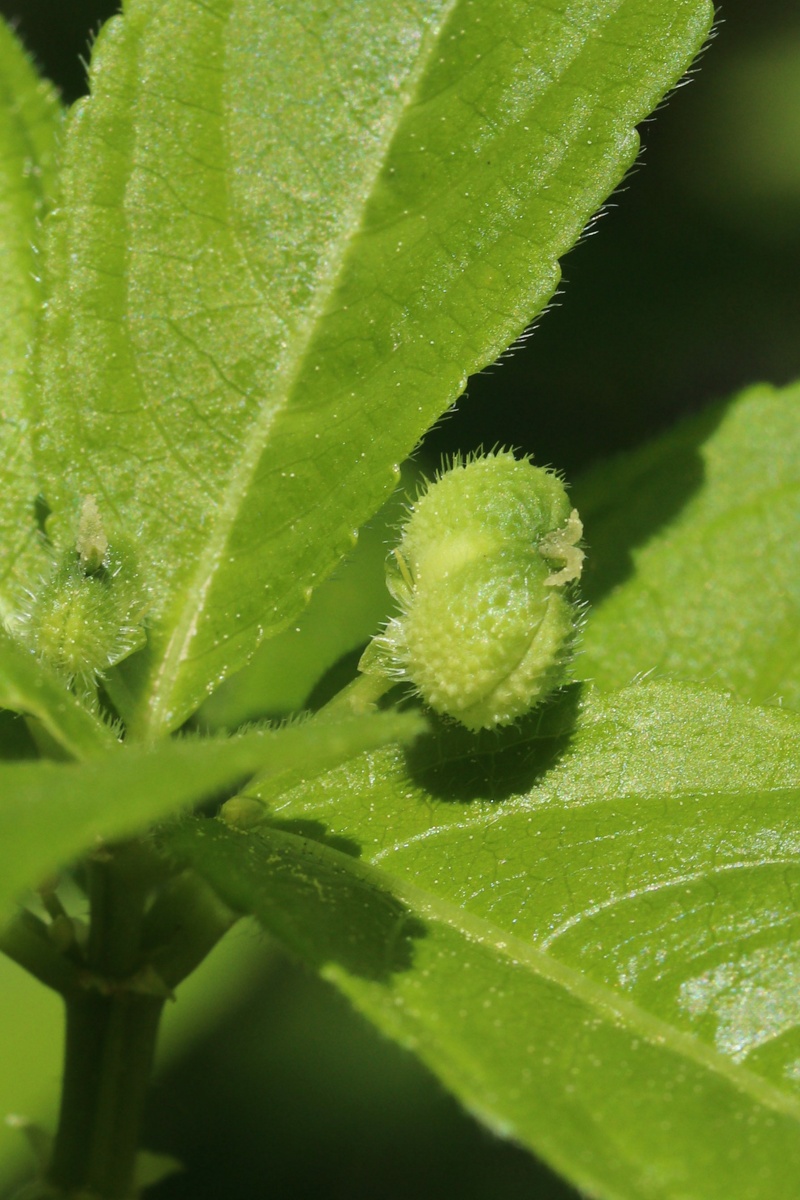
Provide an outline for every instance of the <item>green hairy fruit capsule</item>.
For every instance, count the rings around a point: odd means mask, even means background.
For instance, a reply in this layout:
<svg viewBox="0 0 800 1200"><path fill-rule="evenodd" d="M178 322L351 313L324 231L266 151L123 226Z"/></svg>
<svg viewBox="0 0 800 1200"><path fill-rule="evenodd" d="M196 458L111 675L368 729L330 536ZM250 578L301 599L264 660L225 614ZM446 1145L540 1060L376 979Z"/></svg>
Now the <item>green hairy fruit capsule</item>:
<svg viewBox="0 0 800 1200"><path fill-rule="evenodd" d="M12 622L12 631L81 693L91 691L97 678L145 643L144 619L148 597L139 576L132 547L120 540L109 541L94 497L87 497L83 502L74 545L55 562L51 575L30 592L26 611Z"/></svg>
<svg viewBox="0 0 800 1200"><path fill-rule="evenodd" d="M360 667L365 674L408 680L433 711L454 718L473 731L514 723L565 681L565 669L582 610L571 585L580 577L584 553L577 547L583 530L578 514L571 506L564 485L556 474L503 451L455 464L428 487L412 507L389 569L388 585L401 611L366 651Z"/></svg>

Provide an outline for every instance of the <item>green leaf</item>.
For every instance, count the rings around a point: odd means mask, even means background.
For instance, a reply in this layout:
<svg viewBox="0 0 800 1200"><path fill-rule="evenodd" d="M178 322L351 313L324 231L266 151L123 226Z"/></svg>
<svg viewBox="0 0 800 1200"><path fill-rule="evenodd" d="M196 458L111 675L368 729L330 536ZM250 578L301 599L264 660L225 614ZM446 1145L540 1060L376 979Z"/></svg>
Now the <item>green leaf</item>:
<svg viewBox="0 0 800 1200"><path fill-rule="evenodd" d="M81 764L56 764L42 761L0 764L0 916L20 893L101 839L107 840L129 836L147 828L148 824L192 804L214 796L254 773L280 772L301 762L307 776L362 750L388 741L413 739L421 729L419 716L415 714L378 714L319 726L309 723L271 732L253 732L233 739L171 740L149 750L132 746L98 761Z"/></svg>
<svg viewBox="0 0 800 1200"><path fill-rule="evenodd" d="M267 828L257 836L230 831L222 822L191 818L166 831L164 841L173 853L199 870L234 911L256 914L261 923L293 952L317 968L334 961L355 976L387 980L393 972L407 968L411 962L410 938L422 930L380 875L340 852L303 837Z"/></svg>
<svg viewBox="0 0 800 1200"><path fill-rule="evenodd" d="M196 841L192 859L227 896L235 897L312 962L328 961L327 972L381 1028L417 1052L467 1106L495 1129L524 1142L591 1195L638 1200L703 1200L792 1195L800 1188L800 965L798 911L800 884L800 718L684 685L651 684L577 701L578 688L507 734L479 736L443 727L408 751L368 754L286 796L273 807L279 829L239 837L216 832ZM303 937L314 940L316 925L308 906L319 861L321 888L333 889L333 855L340 873L353 869L341 903L352 909L362 877L395 897L424 930L406 926L409 967L397 966L384 978L352 969L322 935L307 951L285 923L303 919ZM284 878L296 872L302 896L270 881L273 861ZM334 850L338 838L360 850L361 862ZM310 849L300 836L315 829L329 844Z"/></svg>
<svg viewBox="0 0 800 1200"><path fill-rule="evenodd" d="M413 478L410 471L406 473L409 492L401 486L361 532L353 552L324 584L316 590L307 608L291 626L262 645L247 668L225 681L204 704L196 720L204 728L233 730L247 720L288 715L303 708L319 679L343 656L365 646L390 614L392 603L385 583L385 564L389 546L396 540L396 528L406 508L409 494L414 495Z"/></svg>
<svg viewBox="0 0 800 1200"><path fill-rule="evenodd" d="M122 17L107 24L94 49L90 98L75 108L65 136L65 202L53 220L47 256L50 300L42 363L39 456L48 501L67 530L82 495L94 494L130 534L141 533L153 594L149 650L123 667L138 701L126 715L138 735L177 727L221 679L245 662L262 638L288 625L392 487L394 467L463 389L467 375L491 361L547 303L559 281L557 263L637 155L636 125L680 76L707 35L713 9L707 0L536 0L433 0L405 5L223 0L195 3L128 0Z"/></svg>
<svg viewBox="0 0 800 1200"><path fill-rule="evenodd" d="M37 254L38 222L53 184L55 143L60 123L60 111L53 89L38 78L30 61L5 23L0 18L0 392L0 543L4 547L0 573L0 622L21 603L23 585L32 581L43 566L43 547L36 528L34 505L39 489L34 472L28 413L28 353L34 334L40 301Z"/></svg>
<svg viewBox="0 0 800 1200"><path fill-rule="evenodd" d="M68 688L63 680L52 672L28 650L0 628L0 708L34 717L40 722L47 735L70 757L81 760L96 757L117 745L116 732L86 708Z"/></svg>
<svg viewBox="0 0 800 1200"><path fill-rule="evenodd" d="M585 523L589 552L584 580L588 599L601 598L591 609L576 666L583 677L607 688L621 687L644 673L676 676L731 690L742 698L800 708L800 562L796 541L800 526L800 384L779 391L763 385L743 393L729 405L684 424L652 444L594 472L574 493Z"/></svg>

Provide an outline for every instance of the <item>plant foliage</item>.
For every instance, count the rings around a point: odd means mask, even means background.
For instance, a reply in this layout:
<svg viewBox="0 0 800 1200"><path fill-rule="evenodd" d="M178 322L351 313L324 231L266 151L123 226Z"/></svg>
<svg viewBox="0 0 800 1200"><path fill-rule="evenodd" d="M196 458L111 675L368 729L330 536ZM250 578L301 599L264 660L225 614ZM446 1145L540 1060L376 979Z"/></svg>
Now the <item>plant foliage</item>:
<svg viewBox="0 0 800 1200"><path fill-rule="evenodd" d="M0 369L3 378L0 613L0 906L8 920L0 945L47 983L72 995L75 959L30 951L45 923L29 894L51 895L59 871L81 887L85 865L132 843L161 865L149 929L190 895L222 924L248 914L292 953L332 981L383 1031L410 1049L489 1127L526 1145L589 1194L616 1200L755 1200L799 1191L798 825L800 667L795 649L800 583L794 546L800 513L798 388L757 387L586 475L571 493L586 526L588 610L568 686L509 729L471 731L413 710L376 712L355 683L315 715L279 728L239 730L245 718L294 713L336 658L376 633L385 523L342 569L361 527L380 510L422 434L552 299L564 255L636 158L638 124L681 77L706 38L713 13L706 0L440 0L402 5L129 0L95 42L88 95L65 116L5 25L0 27ZM167 989L184 974L159 946L152 958ZM279 663L296 663L296 677L281 686Z"/></svg>

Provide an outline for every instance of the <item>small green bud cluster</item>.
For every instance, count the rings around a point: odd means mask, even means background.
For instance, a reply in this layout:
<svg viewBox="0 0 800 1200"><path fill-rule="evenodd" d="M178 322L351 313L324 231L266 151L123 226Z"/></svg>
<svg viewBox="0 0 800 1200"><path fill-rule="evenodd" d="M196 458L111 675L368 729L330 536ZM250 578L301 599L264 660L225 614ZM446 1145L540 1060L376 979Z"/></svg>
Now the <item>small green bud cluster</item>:
<svg viewBox="0 0 800 1200"><path fill-rule="evenodd" d="M143 623L147 605L147 594L139 575L133 550L123 539L108 540L94 496L83 501L75 544L56 561L51 575L30 592L26 611L13 620L12 630L16 635L81 693L91 692L99 676L145 644L146 638Z"/></svg>
<svg viewBox="0 0 800 1200"><path fill-rule="evenodd" d="M565 682L565 669L582 609L570 585L580 577L584 555L578 546L583 527L557 474L503 451L453 464L414 502L388 570L388 586L401 611L369 646L360 665L363 673L409 681L430 708L475 730L511 724Z"/></svg>

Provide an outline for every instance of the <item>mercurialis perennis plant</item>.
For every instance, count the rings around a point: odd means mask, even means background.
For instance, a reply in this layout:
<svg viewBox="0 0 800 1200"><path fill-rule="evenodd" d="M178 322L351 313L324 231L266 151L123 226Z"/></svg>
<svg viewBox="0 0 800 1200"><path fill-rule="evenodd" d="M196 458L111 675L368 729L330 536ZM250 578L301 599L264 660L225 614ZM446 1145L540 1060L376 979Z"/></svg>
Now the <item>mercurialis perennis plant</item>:
<svg viewBox="0 0 800 1200"><path fill-rule="evenodd" d="M771 1200L800 1194L800 862L800 673L797 656L800 390L760 386L705 411L699 393L673 385L696 415L632 450L666 423L680 343L670 323L691 308L693 355L743 340L709 335L704 321L734 308L673 287L668 238L680 239L681 205L639 226L626 258L596 258L603 281L576 336L549 318L530 345L537 355L564 337L562 382L525 379L512 406L497 399L528 349L489 381L484 370L524 336L558 291L561 263L638 159L638 127L682 79L710 35L709 0L364 0L127 0L93 40L86 92L72 103L41 78L10 24L0 23L0 1105L0 1195L36 1200L168 1200L341 1193L362 1200L391 1191L378 1177L388 1139L414 1157L414 1195L501 1200L574 1189L600 1200ZM386 1038L369 1043L369 1103L357 1099L355 1041L333 1035L316 1002L291 1002L291 1035L278 1014L292 988L314 988L322 1007L339 991ZM442 1101L410 1103L413 1056L460 1105L458 1154L434 1128ZM148 1119L151 1078L213 1029L227 1086L199 1056L188 1089L165 1074ZM360 1145L332 1181L297 1146L337 1146L351 1134ZM330 1069L336 1137L316 1136L311 1091ZM770 61L769 130L799 70ZM796 187L796 136L787 136L774 186ZM713 121L713 142L739 155L746 140L727 118ZM775 368L788 379L797 322ZM759 104L744 83L733 89L751 119ZM59 27L82 6L58 5L50 18ZM410 1137L394 1129L403 1111L418 1123ZM260 938L227 936L245 918ZM184 1181L166 1179L182 1146ZM624 238L627 199L611 224ZM727 186L759 177L737 167ZM195 1141L174 1131L185 1113Z"/></svg>

